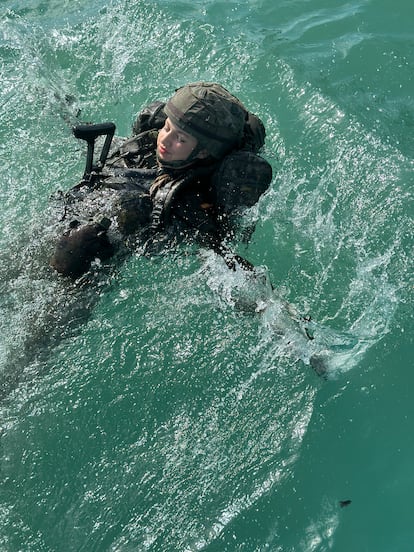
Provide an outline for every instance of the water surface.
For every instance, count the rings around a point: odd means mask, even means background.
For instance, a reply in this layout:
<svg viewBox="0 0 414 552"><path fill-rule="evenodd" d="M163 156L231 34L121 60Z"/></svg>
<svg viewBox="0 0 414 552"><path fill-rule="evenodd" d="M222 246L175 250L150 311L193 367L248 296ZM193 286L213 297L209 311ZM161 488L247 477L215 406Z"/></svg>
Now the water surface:
<svg viewBox="0 0 414 552"><path fill-rule="evenodd" d="M0 542L4 551L284 551L410 551L413 539L411 516L413 438L412 434L413 162L413 5L407 0L390 3L370 0L331 3L323 0L180 1L4 0L1 7L0 60L0 147L2 163L0 252L1 364L1 465ZM136 113L149 101L168 98L178 85L201 79L221 82L264 120L267 130L265 155L275 171L270 190L242 221L257 224L250 244L233 247L257 265L260 279L231 273L214 254L183 249L150 261L137 255L85 290L72 290L49 272L47 261L53 227L49 222L50 196L75 184L83 172L85 149L71 136L70 127L77 121L115 121L119 135L128 136ZM282 307L285 300L312 319L312 343ZM327 379L319 377L309 365L310 355L324 350L329 366Z"/></svg>

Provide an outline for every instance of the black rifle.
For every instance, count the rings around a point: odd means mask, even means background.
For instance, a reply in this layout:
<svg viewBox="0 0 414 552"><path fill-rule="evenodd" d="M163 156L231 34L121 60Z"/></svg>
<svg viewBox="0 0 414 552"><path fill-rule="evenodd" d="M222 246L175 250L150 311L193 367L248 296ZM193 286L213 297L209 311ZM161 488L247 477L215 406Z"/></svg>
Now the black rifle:
<svg viewBox="0 0 414 552"><path fill-rule="evenodd" d="M106 123L90 124L82 124L74 126L72 130L75 137L87 141L87 157L85 169L83 177L83 183L91 181L92 174L101 170L105 163L107 158L116 127L114 123L110 122L104 122ZM106 136L104 144L102 148L98 163L94 165L94 151L96 138L103 135Z"/></svg>

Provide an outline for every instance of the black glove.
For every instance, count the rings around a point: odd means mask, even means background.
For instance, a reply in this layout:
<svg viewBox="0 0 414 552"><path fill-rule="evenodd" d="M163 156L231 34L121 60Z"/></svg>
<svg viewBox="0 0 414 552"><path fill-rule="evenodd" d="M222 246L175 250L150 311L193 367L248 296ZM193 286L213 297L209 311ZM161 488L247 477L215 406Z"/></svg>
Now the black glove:
<svg viewBox="0 0 414 552"><path fill-rule="evenodd" d="M62 236L58 242L50 262L51 266L62 275L77 278L81 276L89 270L93 260L97 258L103 261L111 257L114 253L114 247L110 242L107 235L107 231L111 223L110 219L104 219L98 223L92 223L80 226L75 220L71 225L71 229Z"/></svg>

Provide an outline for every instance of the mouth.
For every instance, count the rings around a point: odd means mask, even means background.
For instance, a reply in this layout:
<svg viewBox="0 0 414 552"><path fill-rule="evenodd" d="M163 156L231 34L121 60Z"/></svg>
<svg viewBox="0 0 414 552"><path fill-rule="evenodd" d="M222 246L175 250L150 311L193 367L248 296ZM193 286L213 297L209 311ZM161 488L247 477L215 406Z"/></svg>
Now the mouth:
<svg viewBox="0 0 414 552"><path fill-rule="evenodd" d="M158 153L163 156L168 154L168 150L163 146L159 145L158 148Z"/></svg>

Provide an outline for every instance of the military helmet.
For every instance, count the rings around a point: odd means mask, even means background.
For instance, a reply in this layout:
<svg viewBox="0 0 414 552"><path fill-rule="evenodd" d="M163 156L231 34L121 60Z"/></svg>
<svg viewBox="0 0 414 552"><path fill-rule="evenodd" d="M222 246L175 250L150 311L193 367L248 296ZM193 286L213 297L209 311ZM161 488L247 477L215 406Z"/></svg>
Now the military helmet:
<svg viewBox="0 0 414 552"><path fill-rule="evenodd" d="M220 158L240 144L248 112L239 100L219 84L206 82L196 82L184 86L176 90L176 92L168 102L164 108L167 117L179 128L195 137L199 143L198 151L203 148L207 149L210 155L216 158Z"/></svg>

